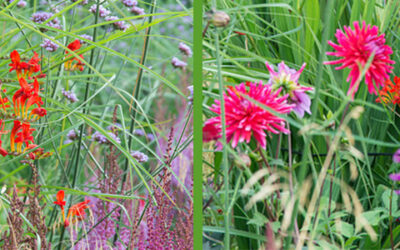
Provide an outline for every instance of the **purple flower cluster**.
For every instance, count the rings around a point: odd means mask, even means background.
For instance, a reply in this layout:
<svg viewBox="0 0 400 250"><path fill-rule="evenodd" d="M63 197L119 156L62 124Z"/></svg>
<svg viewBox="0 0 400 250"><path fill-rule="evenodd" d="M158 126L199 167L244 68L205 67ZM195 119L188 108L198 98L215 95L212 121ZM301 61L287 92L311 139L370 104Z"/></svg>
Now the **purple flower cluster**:
<svg viewBox="0 0 400 250"><path fill-rule="evenodd" d="M83 34L79 36L82 38L90 41L93 41L93 37L90 35L87 34ZM81 40L80 38L80 43L83 44L87 43L86 42L85 40Z"/></svg>
<svg viewBox="0 0 400 250"><path fill-rule="evenodd" d="M130 10L131 13L141 16L139 15L145 15L145 13L144 9L136 6L133 6Z"/></svg>
<svg viewBox="0 0 400 250"><path fill-rule="evenodd" d="M117 231L118 226L116 222L118 221L121 213L121 209L117 208L117 205L111 202L104 201L98 198L93 197L91 200L91 204L93 219L93 224L88 222L86 226L87 228L91 228L96 225L86 237L86 238L81 240L75 247L76 250L81 249L111 249L112 244L112 242ZM120 227L118 235L119 237L118 241L116 242L116 246L112 248L113 249L121 250L126 249L129 244L131 233L129 228L125 227ZM129 221L124 213L122 213L122 223L126 225L130 225ZM100 190L94 190L92 191L100 193Z"/></svg>
<svg viewBox="0 0 400 250"><path fill-rule="evenodd" d="M110 142L105 135L101 134L100 132L96 131L92 136L93 141L95 141L100 144L110 144ZM114 133L110 132L107 134L115 141L119 144L121 143L120 139Z"/></svg>
<svg viewBox="0 0 400 250"><path fill-rule="evenodd" d="M61 91L63 96L72 103L79 101L75 93L73 92L71 91L73 90L67 91L65 89L61 89L63 90Z"/></svg>
<svg viewBox="0 0 400 250"><path fill-rule="evenodd" d="M58 49L59 45L56 44L56 43L49 39L45 38L41 44L39 45L42 47L47 50L47 51L52 52L56 51ZM76 96L75 97L76 99Z"/></svg>
<svg viewBox="0 0 400 250"><path fill-rule="evenodd" d="M110 11L104 7L100 5L98 11L99 9L99 17L105 18L106 17L111 14L111 11ZM93 13L94 14L96 14L97 10L97 5L96 4L92 5L89 9L89 11Z"/></svg>
<svg viewBox="0 0 400 250"><path fill-rule="evenodd" d="M133 131L133 135L140 136L145 136L146 135L144 130L140 129L136 129Z"/></svg>
<svg viewBox="0 0 400 250"><path fill-rule="evenodd" d="M184 43L180 42L179 45L179 50L185 55L189 57L193 56L192 55L192 51L190 47Z"/></svg>
<svg viewBox="0 0 400 250"><path fill-rule="evenodd" d="M132 157L136 159L139 163L143 163L148 161L148 159L149 159L147 155L139 151L131 151L130 153Z"/></svg>
<svg viewBox="0 0 400 250"><path fill-rule="evenodd" d="M78 139L78 133L79 135L80 131L77 132L73 129L69 131L66 136L67 136L67 140L64 141L64 144L68 144ZM84 132L83 135L84 136L85 136Z"/></svg>
<svg viewBox="0 0 400 250"><path fill-rule="evenodd" d="M78 4L82 5L87 5L89 2L89 0L84 0ZM76 2L79 0L71 0L71 2Z"/></svg>
<svg viewBox="0 0 400 250"><path fill-rule="evenodd" d="M35 13L34 13L31 18L32 21L36 23L41 24L53 17L53 13L40 11ZM59 20L57 18L53 18L53 19L46 23L45 25L56 29L61 29L61 25ZM41 28L41 29L43 32L48 31L45 29Z"/></svg>
<svg viewBox="0 0 400 250"><path fill-rule="evenodd" d="M27 4L27 2L23 0L20 0L17 4L18 7L22 8L26 6ZM9 3L11 3L15 1L16 0L9 0Z"/></svg>
<svg viewBox="0 0 400 250"><path fill-rule="evenodd" d="M122 3L127 7L132 7L137 5L137 1L133 0L122 0Z"/></svg>
<svg viewBox="0 0 400 250"><path fill-rule="evenodd" d="M104 20L109 21L115 21L115 22L112 23L115 29L125 31L128 27L128 25L124 22L126 21L116 21L117 20L120 18L116 16L108 16L104 18L106 19Z"/></svg>
<svg viewBox="0 0 400 250"><path fill-rule="evenodd" d="M174 68L180 68L182 69L186 67L187 65L187 63L178 59L179 58L173 57L171 61L171 65L172 64Z"/></svg>

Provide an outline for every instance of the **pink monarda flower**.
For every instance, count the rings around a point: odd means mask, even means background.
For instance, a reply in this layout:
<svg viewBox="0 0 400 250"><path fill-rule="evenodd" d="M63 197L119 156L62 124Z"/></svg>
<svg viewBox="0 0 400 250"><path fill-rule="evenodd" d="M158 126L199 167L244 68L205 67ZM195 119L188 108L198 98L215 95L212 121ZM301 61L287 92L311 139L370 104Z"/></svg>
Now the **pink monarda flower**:
<svg viewBox="0 0 400 250"><path fill-rule="evenodd" d="M289 94L288 102L291 104L294 104L293 110L300 119L304 116L304 112L311 114L310 108L311 102L310 97L304 92L308 91L312 91L314 89L311 87L307 87L303 86L298 83L299 78L306 65L305 62L302 66L298 71L290 68L282 61L278 66L278 72L275 72L272 66L266 62L266 66L270 74L270 78L267 84L271 85L273 90L282 89L281 95Z"/></svg>
<svg viewBox="0 0 400 250"><path fill-rule="evenodd" d="M338 70L344 68L348 68L351 70L349 75L346 80L348 81L351 79L350 87L347 93L349 95L353 98L358 89L360 81L361 74L368 61L369 57L374 54L371 64L365 74L365 81L368 87L369 93L376 93L375 87L383 86L385 80L389 78L388 74L390 73L393 68L390 64L396 63L390 59L390 55L393 53L391 47L385 44L385 34L378 35L379 33L377 26L366 25L364 20L361 29L358 22L354 22L354 23L354 31L349 27L344 26L345 33L338 29L335 35L339 44L336 44L331 41L327 42L337 51L333 52L327 52L327 55L332 55L342 58L337 60L324 62L324 64L342 64L341 66L334 68Z"/></svg>
<svg viewBox="0 0 400 250"><path fill-rule="evenodd" d="M236 147L240 141L250 143L251 135L255 139L262 148L265 148L267 143L266 138L267 135L265 131L269 131L276 134L280 132L289 133L290 131L285 128L285 120L264 109L261 104L276 112L282 114L286 114L292 111L293 106L287 103L288 95L280 96L281 88L274 92L270 85L263 85L261 81L258 83L251 83L253 82L242 83L234 87L230 87L224 95L226 123L226 131L227 141L231 143L232 147ZM214 140L222 137L222 131L221 116L218 116L209 119L204 123L203 132L205 136L205 141ZM209 109L219 115L221 115L221 104L219 100L215 100L215 102Z"/></svg>

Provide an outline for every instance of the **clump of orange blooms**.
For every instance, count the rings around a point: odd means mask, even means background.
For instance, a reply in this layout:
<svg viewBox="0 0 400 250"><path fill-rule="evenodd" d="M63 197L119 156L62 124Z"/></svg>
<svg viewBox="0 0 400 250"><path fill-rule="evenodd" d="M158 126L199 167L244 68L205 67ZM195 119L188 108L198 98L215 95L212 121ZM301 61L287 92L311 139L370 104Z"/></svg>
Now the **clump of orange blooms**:
<svg viewBox="0 0 400 250"><path fill-rule="evenodd" d="M10 53L11 64L9 72L15 71L20 88L15 93L8 93L0 83L0 153L2 156L13 155L18 155L24 153L29 150L36 149L27 156L32 160L47 157L51 154L38 147L35 143L32 133L36 130L30 126L32 122L36 121L47 114L47 110L42 107L43 103L40 93L40 83L38 79L45 77L41 72L41 67L39 63L40 59L36 51L30 60L26 62L22 60L18 52L15 50ZM2 144L1 136L10 135L10 147L7 151ZM5 119L13 120L13 126L11 130L5 130ZM12 100L7 99L12 94Z"/></svg>
<svg viewBox="0 0 400 250"><path fill-rule="evenodd" d="M389 79L386 80L383 87L379 92L379 96L376 100L376 102L381 102L381 100L386 104L391 103L395 105L400 103L400 78L396 76L394 78L394 83Z"/></svg>
<svg viewBox="0 0 400 250"><path fill-rule="evenodd" d="M57 194L56 199L53 203L59 206L60 206L62 213L64 225L64 227L68 227L70 224L70 220L73 224L84 219L86 213L85 210L86 209L90 207L87 205L90 201L91 200L86 200L73 205L69 208L67 218L65 215L65 211L64 207L66 204L64 197L65 195L63 190L59 190Z"/></svg>

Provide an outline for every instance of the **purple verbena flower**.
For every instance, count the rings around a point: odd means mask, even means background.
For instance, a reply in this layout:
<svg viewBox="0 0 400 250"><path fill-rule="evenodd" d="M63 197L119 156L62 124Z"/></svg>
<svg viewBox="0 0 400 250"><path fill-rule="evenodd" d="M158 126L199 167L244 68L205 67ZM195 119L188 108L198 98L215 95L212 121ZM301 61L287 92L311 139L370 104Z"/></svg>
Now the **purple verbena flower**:
<svg viewBox="0 0 400 250"><path fill-rule="evenodd" d="M27 4L27 2L26 1L20 0L17 4L18 7L22 8L26 6Z"/></svg>
<svg viewBox="0 0 400 250"><path fill-rule="evenodd" d="M137 5L137 1L133 0L122 0L122 3L127 7L132 7Z"/></svg>
<svg viewBox="0 0 400 250"><path fill-rule="evenodd" d="M87 5L89 2L89 0L84 0L78 4L82 5ZM71 0L71 2L76 2L79 0Z"/></svg>
<svg viewBox="0 0 400 250"><path fill-rule="evenodd" d="M128 25L124 22L126 21L116 21L114 20L118 20L120 18L116 16L108 16L104 19L107 21L114 21L116 22L114 22L112 23L115 29L121 30L124 31L128 28Z"/></svg>
<svg viewBox="0 0 400 250"><path fill-rule="evenodd" d="M269 71L270 75L270 79L268 82L272 87L274 91L281 90L279 95L289 95L288 100L289 104L295 104L293 110L300 119L304 116L304 112L311 114L310 108L311 102L310 97L306 93L306 91L311 91L314 89L311 87L306 87L299 84L298 81L301 73L306 65L305 62L302 66L299 71L294 71L296 70L290 68L282 61L278 66L278 72L275 72L271 65L266 62L266 66Z"/></svg>
<svg viewBox="0 0 400 250"><path fill-rule="evenodd" d="M182 69L187 66L187 63L178 59L179 58L173 57L171 61L171 64L174 65L172 66L176 68L180 68Z"/></svg>
<svg viewBox="0 0 400 250"><path fill-rule="evenodd" d="M105 136L99 132L97 131L92 135L92 139L100 144L104 144L108 143L108 141L106 137L107 136Z"/></svg>
<svg viewBox="0 0 400 250"><path fill-rule="evenodd" d="M47 51L52 52L56 51L58 49L59 45L52 41L52 40L45 38L41 44L39 45L42 47L47 50Z"/></svg>
<svg viewBox="0 0 400 250"><path fill-rule="evenodd" d="M45 22L49 19L53 17L53 13L40 11L35 13L34 13L31 18L32 21L36 23L41 24ZM53 19L45 24L47 26L57 29L61 29L60 21L56 18L53 18ZM43 32L48 31L45 29L41 28L41 29Z"/></svg>
<svg viewBox="0 0 400 250"><path fill-rule="evenodd" d="M61 89L63 90L61 91L63 96L72 103L79 101L75 93L73 92L71 91L73 90L67 91L65 89Z"/></svg>
<svg viewBox="0 0 400 250"><path fill-rule="evenodd" d="M78 136L80 133L79 129L77 133L74 129L73 129L69 131L66 136L67 136L67 140L64 141L64 144L68 144L78 139ZM83 135L84 136L85 136L84 132Z"/></svg>
<svg viewBox="0 0 400 250"><path fill-rule="evenodd" d="M192 51L190 47L184 43L180 42L179 45L179 50L184 54L189 57L193 56L192 55Z"/></svg>
<svg viewBox="0 0 400 250"><path fill-rule="evenodd" d="M143 8L140 8L136 6L133 6L130 10L131 13L138 15L145 15L145 12Z"/></svg>
<svg viewBox="0 0 400 250"><path fill-rule="evenodd" d="M150 142L154 141L155 138L153 134L152 133L148 133L146 136L149 141Z"/></svg>
<svg viewBox="0 0 400 250"><path fill-rule="evenodd" d="M396 163L400 163L400 149L398 149L393 155L393 162Z"/></svg>
<svg viewBox="0 0 400 250"><path fill-rule="evenodd" d="M139 151L131 151L130 153L132 157L136 159L139 163L143 163L148 161L148 159L149 159L147 155Z"/></svg>
<svg viewBox="0 0 400 250"><path fill-rule="evenodd" d="M92 136L92 139L100 144L110 144L110 142L107 138L107 137L100 133L101 132L96 131ZM119 144L121 143L121 141L114 133L110 132L108 132L108 135L115 141Z"/></svg>
<svg viewBox="0 0 400 250"><path fill-rule="evenodd" d="M90 41L93 41L93 37L90 35L86 34L82 34L81 36L80 34L80 37ZM86 42L85 40L81 40L80 38L80 43L83 44L87 43Z"/></svg>
<svg viewBox="0 0 400 250"><path fill-rule="evenodd" d="M111 11L110 11L104 7L100 5L99 8L99 17L103 17L102 18L109 16L107 15L110 15ZM89 8L89 11L95 14L96 14L97 10L97 5L95 4L93 5Z"/></svg>
<svg viewBox="0 0 400 250"><path fill-rule="evenodd" d="M133 131L133 135L140 136L145 136L146 135L144 130L140 129L136 129Z"/></svg>

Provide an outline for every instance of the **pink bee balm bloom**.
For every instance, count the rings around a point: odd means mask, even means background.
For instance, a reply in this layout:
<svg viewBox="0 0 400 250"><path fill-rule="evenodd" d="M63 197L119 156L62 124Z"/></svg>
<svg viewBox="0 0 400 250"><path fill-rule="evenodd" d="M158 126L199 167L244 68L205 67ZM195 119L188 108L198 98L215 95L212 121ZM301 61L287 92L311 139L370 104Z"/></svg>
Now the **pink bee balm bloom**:
<svg viewBox="0 0 400 250"><path fill-rule="evenodd" d="M306 65L305 62L302 66L298 72L290 68L282 61L278 66L278 72L275 72L272 66L266 62L266 66L269 71L270 75L270 80L267 82L272 86L273 90L282 89L281 95L289 94L288 101L289 103L294 104L293 110L300 119L304 116L304 112L311 114L310 108L311 102L310 97L304 92L308 91L312 91L314 89L311 87L307 87L303 86L298 83L299 78Z"/></svg>
<svg viewBox="0 0 400 250"><path fill-rule="evenodd" d="M349 75L346 80L348 81L351 79L350 87L347 94L354 98L354 94L357 92L361 79L359 79L363 70L367 63L369 58L374 54L371 64L365 74L365 81L368 87L369 93L376 93L374 86L378 87L383 85L389 74L393 68L390 64L396 63L390 59L390 55L393 53L391 47L385 44L385 34L378 35L379 33L377 26L366 25L364 20L361 29L358 22L354 22L354 23L354 31L349 27L344 26L345 33L338 29L335 35L339 44L336 44L331 41L327 42L337 51L333 52L327 52L327 55L333 55L341 58L337 60L324 62L324 64L341 64L341 66L334 68L337 70L345 68L349 68L351 70Z"/></svg>
<svg viewBox="0 0 400 250"><path fill-rule="evenodd" d="M280 132L289 133L290 131L285 128L285 120L275 115L249 100L245 98L245 96L281 114L286 114L291 112L293 106L287 103L288 95L280 96L280 89L274 92L270 85L263 85L262 82L258 83L246 82L248 83L242 83L234 87L230 87L224 95L225 108L226 130L227 141L231 143L232 147L236 147L239 142L250 142L252 135L261 147L265 148L267 143L266 140L266 130L276 134ZM203 131L206 141L215 140L221 137L222 131L221 116L208 119L205 123ZM209 109L219 115L221 115L221 104L219 100L215 100L215 102Z"/></svg>

